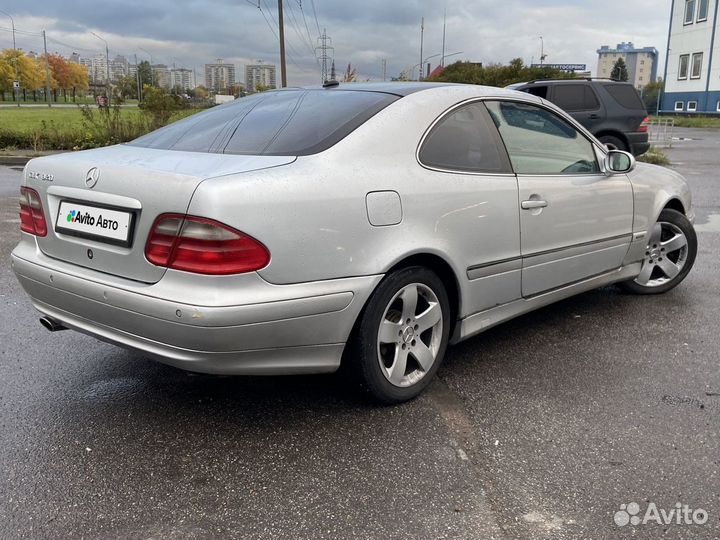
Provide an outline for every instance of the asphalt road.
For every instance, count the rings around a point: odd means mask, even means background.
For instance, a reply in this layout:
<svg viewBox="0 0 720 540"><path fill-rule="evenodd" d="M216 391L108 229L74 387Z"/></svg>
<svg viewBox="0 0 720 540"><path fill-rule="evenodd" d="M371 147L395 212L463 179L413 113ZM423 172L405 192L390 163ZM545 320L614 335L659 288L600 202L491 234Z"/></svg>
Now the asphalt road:
<svg viewBox="0 0 720 540"><path fill-rule="evenodd" d="M591 292L525 316L451 349L439 379L422 398L402 406L376 409L355 396L334 376L266 379L213 377L184 373L73 332L47 333L9 270L9 252L19 236L16 214L19 171L0 169L0 538L221 538L443 538L536 537L559 538L720 538L720 290L720 169L720 132L692 130L678 132L696 140L676 142L669 154L693 187L701 247L695 269L679 288L661 297L645 298L623 295L613 287ZM703 525L615 525L613 515L630 502L670 511L677 502L706 510L710 519Z"/></svg>

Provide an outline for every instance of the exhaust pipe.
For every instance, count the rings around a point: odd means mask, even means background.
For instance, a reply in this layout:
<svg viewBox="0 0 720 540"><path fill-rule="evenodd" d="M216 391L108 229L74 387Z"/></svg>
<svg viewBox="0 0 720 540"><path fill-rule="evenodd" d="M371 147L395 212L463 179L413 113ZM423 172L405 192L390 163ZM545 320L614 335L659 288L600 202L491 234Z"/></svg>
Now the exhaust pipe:
<svg viewBox="0 0 720 540"><path fill-rule="evenodd" d="M60 322L46 316L39 319L42 326L51 332L55 332L69 329L60 323Z"/></svg>

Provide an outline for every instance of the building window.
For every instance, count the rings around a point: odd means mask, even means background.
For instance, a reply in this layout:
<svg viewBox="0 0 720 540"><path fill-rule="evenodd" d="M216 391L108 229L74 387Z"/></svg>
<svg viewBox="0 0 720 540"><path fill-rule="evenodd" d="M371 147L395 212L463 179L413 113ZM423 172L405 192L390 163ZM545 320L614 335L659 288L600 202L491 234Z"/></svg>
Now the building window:
<svg viewBox="0 0 720 540"><path fill-rule="evenodd" d="M674 106L674 110L677 112L680 112L684 110L684 102L680 101L676 101Z"/></svg>
<svg viewBox="0 0 720 540"><path fill-rule="evenodd" d="M687 105L687 111L690 112L696 112L697 110L697 101L689 101Z"/></svg>
<svg viewBox="0 0 720 540"><path fill-rule="evenodd" d="M719 112L720 112L720 99L717 103L716 107L716 111Z"/></svg>
<svg viewBox="0 0 720 540"><path fill-rule="evenodd" d="M692 24L694 19L695 9L696 0L686 0L685 7L684 25Z"/></svg>
<svg viewBox="0 0 720 540"><path fill-rule="evenodd" d="M703 53L694 53L692 57L691 79L697 79L701 78L702 66L703 57Z"/></svg>
<svg viewBox="0 0 720 540"><path fill-rule="evenodd" d="M689 62L690 54L680 55L679 60L678 76L678 80L684 80L688 78L688 74Z"/></svg>
<svg viewBox="0 0 720 540"><path fill-rule="evenodd" d="M698 12L697 19L698 22L702 22L707 20L708 16L709 0L699 0Z"/></svg>

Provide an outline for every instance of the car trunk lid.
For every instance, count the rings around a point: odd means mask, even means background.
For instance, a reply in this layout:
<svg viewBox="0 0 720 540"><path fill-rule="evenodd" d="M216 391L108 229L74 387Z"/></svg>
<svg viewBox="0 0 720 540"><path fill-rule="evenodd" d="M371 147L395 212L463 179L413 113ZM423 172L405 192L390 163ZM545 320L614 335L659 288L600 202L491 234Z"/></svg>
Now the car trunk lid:
<svg viewBox="0 0 720 540"><path fill-rule="evenodd" d="M144 253L146 239L157 216L164 213L186 213L194 191L201 182L208 178L284 165L294 161L295 157L230 155L160 150L121 145L102 149L37 158L28 163L25 173L25 184L39 192L49 227L47 237L36 237L41 251L51 257L112 275L147 283L155 283L161 279L167 269L147 262ZM103 230L97 219L107 224L109 219L120 223L119 230ZM128 234L121 234L126 220ZM89 221L82 222L88 213Z"/></svg>

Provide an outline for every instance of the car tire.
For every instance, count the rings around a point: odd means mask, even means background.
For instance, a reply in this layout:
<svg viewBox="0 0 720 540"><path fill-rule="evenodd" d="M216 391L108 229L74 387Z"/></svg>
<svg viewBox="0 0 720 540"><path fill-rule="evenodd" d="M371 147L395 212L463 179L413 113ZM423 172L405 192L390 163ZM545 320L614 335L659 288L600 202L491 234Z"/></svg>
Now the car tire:
<svg viewBox="0 0 720 540"><path fill-rule="evenodd" d="M617 137L610 135L605 135L600 137L599 136L599 141L605 145L608 149L613 150L619 150L627 152L629 151L629 147L624 141Z"/></svg>
<svg viewBox="0 0 720 540"><path fill-rule="evenodd" d="M655 225L649 233L649 240L641 272L635 279L620 283L621 288L629 293L647 295L664 293L672 289L682 282L693 267L697 252L697 237L692 224L682 213L671 209L665 209L661 213Z"/></svg>
<svg viewBox="0 0 720 540"><path fill-rule="evenodd" d="M424 267L414 266L399 270L385 277L374 292L361 315L349 343L349 371L364 391L381 404L397 404L415 398L430 384L442 361L449 341L450 321L450 305L446 290L441 280L435 273Z"/></svg>

